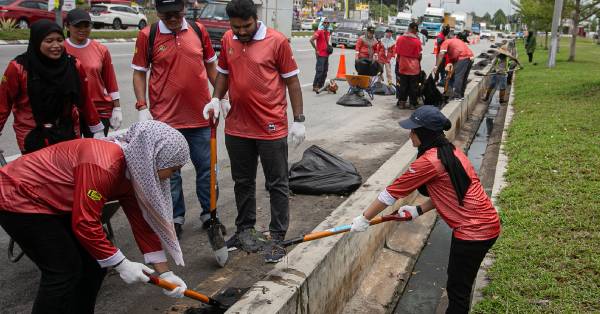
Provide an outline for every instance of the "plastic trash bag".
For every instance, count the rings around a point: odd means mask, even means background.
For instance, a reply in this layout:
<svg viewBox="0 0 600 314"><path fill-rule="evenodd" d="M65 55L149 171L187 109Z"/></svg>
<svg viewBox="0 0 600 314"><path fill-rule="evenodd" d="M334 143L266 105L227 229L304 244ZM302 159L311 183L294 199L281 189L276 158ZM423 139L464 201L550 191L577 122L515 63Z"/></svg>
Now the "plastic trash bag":
<svg viewBox="0 0 600 314"><path fill-rule="evenodd" d="M375 62L365 58L361 58L361 59L355 61L355 68L358 74L361 75L371 76L375 76L383 72L383 67L377 62Z"/></svg>
<svg viewBox="0 0 600 314"><path fill-rule="evenodd" d="M348 93L343 95L336 103L336 104L344 106L357 107L363 107L372 106L372 104L369 100L364 97L364 92L362 92L362 96L357 93Z"/></svg>
<svg viewBox="0 0 600 314"><path fill-rule="evenodd" d="M373 94L380 95L394 95L396 94L396 90L394 86L392 85L388 85L378 81L373 86Z"/></svg>
<svg viewBox="0 0 600 314"><path fill-rule="evenodd" d="M291 166L289 173L289 187L291 191L297 194L308 194L312 195L331 194L335 194L342 195L351 193L360 187L362 183L362 178L353 164L324 150L315 144L304 151L302 159Z"/></svg>

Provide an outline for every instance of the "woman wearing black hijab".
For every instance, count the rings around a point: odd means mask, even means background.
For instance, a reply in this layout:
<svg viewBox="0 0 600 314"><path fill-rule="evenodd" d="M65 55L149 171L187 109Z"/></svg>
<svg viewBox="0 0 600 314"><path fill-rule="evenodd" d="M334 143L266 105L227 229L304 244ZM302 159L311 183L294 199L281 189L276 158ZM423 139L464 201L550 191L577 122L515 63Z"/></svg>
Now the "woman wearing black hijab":
<svg viewBox="0 0 600 314"><path fill-rule="evenodd" d="M369 225L369 220L387 207L392 205L399 199L407 196L417 189L430 199L419 205L404 205L397 211L399 216L413 219L434 208L441 217L453 230L447 272L447 290L449 301L447 313L468 313L472 285L481 263L487 252L495 242L501 231L499 215L484 190L476 173L467 156L460 150L455 148L445 137L444 131L451 129L451 122L434 106L421 106L409 118L400 122L401 127L411 130L410 137L413 144L418 150L417 158L410 166L406 172L380 193L378 197L363 214L355 218L352 225L352 231L365 231Z"/></svg>
<svg viewBox="0 0 600 314"><path fill-rule="evenodd" d="M77 60L66 53L63 45L64 39L62 28L55 23L47 20L40 20L31 25L29 45L26 52L18 56L10 62L5 72L0 85L0 130L2 130L12 110L14 117L13 126L21 153L29 153L55 143L78 138L79 134L77 123L80 112L88 122L92 133L102 133L103 126L99 119L96 109L88 96L87 79L85 73Z"/></svg>

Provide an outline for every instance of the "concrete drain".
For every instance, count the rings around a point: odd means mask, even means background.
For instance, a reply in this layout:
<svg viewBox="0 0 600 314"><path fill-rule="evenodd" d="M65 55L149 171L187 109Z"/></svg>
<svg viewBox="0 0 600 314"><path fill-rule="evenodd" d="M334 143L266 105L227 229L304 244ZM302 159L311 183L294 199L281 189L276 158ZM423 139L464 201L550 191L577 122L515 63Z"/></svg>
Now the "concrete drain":
<svg viewBox="0 0 600 314"><path fill-rule="evenodd" d="M228 307L232 306L236 302L251 288L240 288L228 287L214 295L212 298L224 305ZM213 314L224 313L225 311L211 306L202 304L201 307L196 307L187 309L184 313L187 314Z"/></svg>

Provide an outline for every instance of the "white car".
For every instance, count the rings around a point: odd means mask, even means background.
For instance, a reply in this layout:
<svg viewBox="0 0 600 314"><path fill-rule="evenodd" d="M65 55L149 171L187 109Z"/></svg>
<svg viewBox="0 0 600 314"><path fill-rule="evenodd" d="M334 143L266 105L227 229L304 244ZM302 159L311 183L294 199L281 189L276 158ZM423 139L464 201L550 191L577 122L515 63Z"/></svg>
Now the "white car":
<svg viewBox="0 0 600 314"><path fill-rule="evenodd" d="M313 19L307 19L303 21L302 20L301 26L301 30L311 31L313 30L312 27L315 22L315 20Z"/></svg>
<svg viewBox="0 0 600 314"><path fill-rule="evenodd" d="M480 37L481 39L488 38L488 39L493 37L493 35L491 31L487 30L483 30L482 32L481 30Z"/></svg>
<svg viewBox="0 0 600 314"><path fill-rule="evenodd" d="M90 14L94 28L98 29L110 25L114 29L125 29L130 26L133 26L142 29L147 25L147 17L137 9L126 5L114 4L93 4L90 10Z"/></svg>

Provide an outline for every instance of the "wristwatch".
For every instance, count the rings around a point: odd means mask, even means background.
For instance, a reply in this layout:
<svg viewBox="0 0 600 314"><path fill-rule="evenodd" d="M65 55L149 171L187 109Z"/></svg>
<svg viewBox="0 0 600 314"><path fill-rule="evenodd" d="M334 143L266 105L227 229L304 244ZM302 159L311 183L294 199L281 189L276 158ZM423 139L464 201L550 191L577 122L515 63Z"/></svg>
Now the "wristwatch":
<svg viewBox="0 0 600 314"><path fill-rule="evenodd" d="M294 122L305 122L305 116L302 114L299 115L294 117Z"/></svg>

